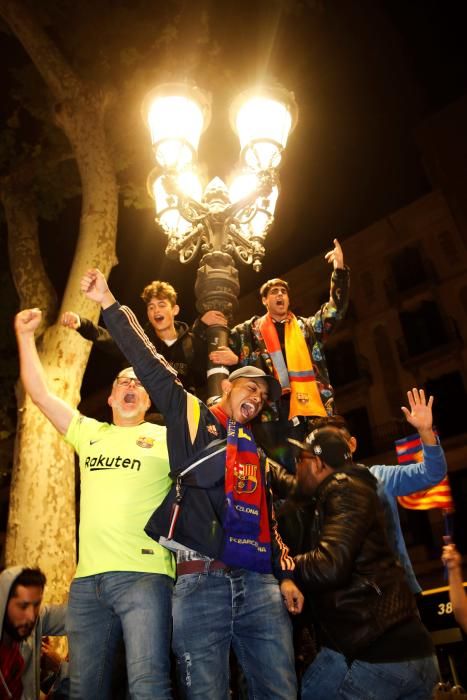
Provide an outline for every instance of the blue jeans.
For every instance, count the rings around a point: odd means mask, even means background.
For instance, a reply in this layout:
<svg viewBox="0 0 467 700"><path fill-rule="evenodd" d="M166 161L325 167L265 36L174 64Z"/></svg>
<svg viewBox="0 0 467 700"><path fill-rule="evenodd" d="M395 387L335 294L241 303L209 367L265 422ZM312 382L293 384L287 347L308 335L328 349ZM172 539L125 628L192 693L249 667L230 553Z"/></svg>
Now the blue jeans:
<svg viewBox="0 0 467 700"><path fill-rule="evenodd" d="M415 660L387 663L372 663L354 660L349 669L344 656L328 648L323 648L306 671L302 679L301 700L329 700L334 697L343 700L429 700L432 696L433 690L438 678L437 664L433 656Z"/></svg>
<svg viewBox="0 0 467 700"><path fill-rule="evenodd" d="M197 698L205 700L223 700L229 698L229 653L231 644L247 680L250 698L269 700L295 700L297 692L290 621L282 599L278 583L273 575L260 574L241 569L229 569L179 576L175 587L173 602L173 647L177 660L177 669L180 689L184 698Z"/></svg>
<svg viewBox="0 0 467 700"><path fill-rule="evenodd" d="M69 599L66 625L70 652L70 697L74 700L110 700L113 660L123 635L129 688L132 700L171 699L170 668L171 607L173 582L170 577L160 574L129 572L108 572L102 574L74 579L71 585Z"/></svg>

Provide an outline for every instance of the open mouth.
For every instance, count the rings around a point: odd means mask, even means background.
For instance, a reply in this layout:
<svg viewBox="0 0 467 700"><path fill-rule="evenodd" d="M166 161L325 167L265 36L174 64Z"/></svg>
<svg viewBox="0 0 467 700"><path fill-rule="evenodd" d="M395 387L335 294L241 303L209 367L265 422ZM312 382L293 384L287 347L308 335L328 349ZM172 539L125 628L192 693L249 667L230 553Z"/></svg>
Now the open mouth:
<svg viewBox="0 0 467 700"><path fill-rule="evenodd" d="M255 417L257 410L257 406L253 403L249 402L245 402L241 404L240 409L242 417L246 420L250 420Z"/></svg>
<svg viewBox="0 0 467 700"><path fill-rule="evenodd" d="M164 320L164 316L162 315L156 315L154 318L155 322L158 323L163 321Z"/></svg>
<svg viewBox="0 0 467 700"><path fill-rule="evenodd" d="M124 399L123 399L125 404L134 404L136 401L136 395L133 393L129 392L125 394Z"/></svg>

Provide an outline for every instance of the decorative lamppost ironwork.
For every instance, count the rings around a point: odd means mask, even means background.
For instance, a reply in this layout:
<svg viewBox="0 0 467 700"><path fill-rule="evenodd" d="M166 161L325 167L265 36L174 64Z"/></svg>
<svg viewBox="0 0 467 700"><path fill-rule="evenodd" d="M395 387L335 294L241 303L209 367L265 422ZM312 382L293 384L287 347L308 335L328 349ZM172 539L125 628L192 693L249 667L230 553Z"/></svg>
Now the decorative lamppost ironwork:
<svg viewBox="0 0 467 700"><path fill-rule="evenodd" d="M259 272L265 252L264 241L274 221L274 212L279 192L278 170L289 134L296 125L298 112L293 94L280 87L263 87L247 91L238 96L231 106L230 121L241 142L240 165L229 188L217 176L203 189L197 166L197 151L201 134L209 126L211 115L211 95L195 86L176 83L167 83L154 88L143 101L143 115L150 131L156 166L148 177L148 189L155 202L156 220L168 237L166 256L187 264L200 252L201 256L195 285L196 307L201 314L211 309L221 310L230 321L238 305L240 286L235 262L250 264ZM208 394L213 402L220 394L220 382L229 372L224 366L208 365ZM208 326L208 352L228 343L228 329L222 326Z"/></svg>

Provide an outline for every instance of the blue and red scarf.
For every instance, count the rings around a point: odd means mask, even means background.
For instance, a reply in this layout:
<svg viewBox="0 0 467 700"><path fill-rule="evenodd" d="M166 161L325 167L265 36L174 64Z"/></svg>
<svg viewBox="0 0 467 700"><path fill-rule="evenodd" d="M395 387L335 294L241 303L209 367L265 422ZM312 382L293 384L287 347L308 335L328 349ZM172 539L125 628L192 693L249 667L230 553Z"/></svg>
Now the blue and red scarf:
<svg viewBox="0 0 467 700"><path fill-rule="evenodd" d="M243 568L260 573L271 573L271 542L266 491L256 444L249 428L229 418L218 405L210 409L227 430L227 440L225 482L225 501L223 522L224 544L221 560L229 566Z"/></svg>

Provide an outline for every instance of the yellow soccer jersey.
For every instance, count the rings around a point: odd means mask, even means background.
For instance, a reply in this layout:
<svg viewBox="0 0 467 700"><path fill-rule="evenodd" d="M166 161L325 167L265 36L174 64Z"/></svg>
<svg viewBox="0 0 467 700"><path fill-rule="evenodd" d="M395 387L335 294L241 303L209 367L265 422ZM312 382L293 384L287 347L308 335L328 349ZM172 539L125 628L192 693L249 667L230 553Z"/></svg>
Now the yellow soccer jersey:
<svg viewBox="0 0 467 700"><path fill-rule="evenodd" d="M172 554L145 534L144 528L153 511L160 505L171 485L166 440L166 431L164 427L145 422L134 427L121 427L91 419L76 413L71 422L65 437L79 455L81 483L80 525L79 530L79 554L76 578L111 571L128 571L166 574L174 578L174 564Z"/></svg>

